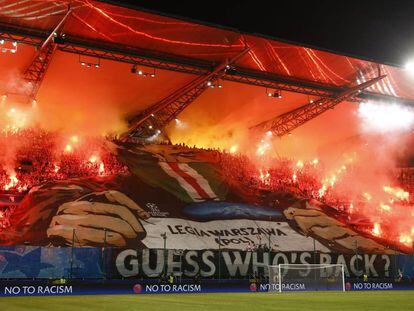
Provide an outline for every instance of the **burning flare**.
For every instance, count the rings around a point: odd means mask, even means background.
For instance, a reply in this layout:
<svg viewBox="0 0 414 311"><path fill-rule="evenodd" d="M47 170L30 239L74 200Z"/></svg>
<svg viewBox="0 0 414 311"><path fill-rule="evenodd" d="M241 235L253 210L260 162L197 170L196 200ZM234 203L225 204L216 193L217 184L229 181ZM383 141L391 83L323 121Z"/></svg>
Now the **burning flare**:
<svg viewBox="0 0 414 311"><path fill-rule="evenodd" d="M396 187L384 186L383 188L384 192L385 192L400 200L403 200L408 201L409 199L409 193L400 188Z"/></svg>

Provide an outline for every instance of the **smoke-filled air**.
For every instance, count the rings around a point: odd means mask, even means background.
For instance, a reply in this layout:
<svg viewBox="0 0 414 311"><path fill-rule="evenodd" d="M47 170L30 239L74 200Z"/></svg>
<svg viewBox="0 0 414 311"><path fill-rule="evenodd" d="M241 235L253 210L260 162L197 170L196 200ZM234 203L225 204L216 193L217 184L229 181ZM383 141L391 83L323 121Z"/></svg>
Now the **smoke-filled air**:
<svg viewBox="0 0 414 311"><path fill-rule="evenodd" d="M414 110L401 105L382 102L344 103L282 138L270 132L251 131L249 127L307 102L309 98L303 95L284 93L282 99L269 98L261 88L225 82L223 89L208 90L166 128L172 143L199 149L215 150L226 155L219 164L224 174L241 181L254 188L276 192L287 191L300 197L313 199L328 206L341 215L341 221L349 224L363 234L383 241L387 244L405 250L412 248L414 233L414 201L410 182L404 177L410 174L406 164L411 154L411 133L414 122ZM72 69L77 57L58 54L52 63L36 102L27 102L27 97L16 95L29 92L30 88L21 78L19 70L9 70L2 75L1 83L0 146L0 187L5 191L25 192L36 186L48 181L89 176L101 177L111 175L128 174L128 168L118 160L113 151L113 140L128 129L126 118L153 104L191 78L182 74L160 72L156 79L140 79L130 74L127 66L107 62L98 70L80 68ZM1 213L2 227L7 226L7 215ZM76 78L82 70L82 81ZM158 92L147 92L154 88Z"/></svg>

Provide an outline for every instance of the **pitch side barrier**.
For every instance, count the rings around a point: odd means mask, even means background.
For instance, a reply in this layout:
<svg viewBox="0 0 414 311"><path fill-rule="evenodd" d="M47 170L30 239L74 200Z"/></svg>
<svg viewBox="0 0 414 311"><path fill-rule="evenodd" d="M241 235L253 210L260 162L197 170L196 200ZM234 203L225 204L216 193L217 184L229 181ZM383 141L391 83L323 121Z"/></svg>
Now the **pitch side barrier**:
<svg viewBox="0 0 414 311"><path fill-rule="evenodd" d="M277 295L283 295L284 289L281 294L270 289L271 284L267 283L252 282L251 280L201 280L197 282L185 279L180 282L166 283L162 283L155 280L142 280L138 279L116 280L95 280L90 279L86 280L4 280L0 281L0 297L13 296L41 296L82 295L155 294L165 294L178 293L182 294L201 293L238 293L243 292L247 293L266 292ZM365 282L358 280L352 280L346 281L346 291L358 290L413 290L414 286L412 282L399 282L381 279ZM301 287L300 282L289 284L290 287L288 291L306 291L306 288Z"/></svg>

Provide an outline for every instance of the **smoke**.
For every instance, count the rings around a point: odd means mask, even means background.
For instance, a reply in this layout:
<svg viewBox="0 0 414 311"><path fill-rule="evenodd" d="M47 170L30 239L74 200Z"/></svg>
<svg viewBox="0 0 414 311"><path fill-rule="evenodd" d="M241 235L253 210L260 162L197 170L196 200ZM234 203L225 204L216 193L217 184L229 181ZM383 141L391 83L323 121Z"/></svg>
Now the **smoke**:
<svg viewBox="0 0 414 311"><path fill-rule="evenodd" d="M395 186L394 170L404 145L408 138L407 132L414 124L414 111L410 108L392 103L365 102L358 106L344 103L292 131L292 135L281 138L273 137L265 133L252 133L250 127L309 102L309 98L303 95L283 92L283 99L269 98L263 89L224 81L222 89L209 89L179 116L179 120L171 122L166 131L174 143L185 143L191 146L218 148L233 152L249 155L258 168L272 164L272 158L290 158L293 162L302 161L307 163L318 158L321 168L318 176L320 183L337 175L333 188L356 204L362 193L369 193L377 202L366 210L365 215L385 218L379 211L377 203L388 200L388 194L383 191L383 186ZM18 54L22 56L19 63L18 55L8 55L9 59L0 59L0 95L9 93L7 100L1 97L0 126L2 130L11 131L24 127L38 127L47 131L60 132L65 139L60 142L59 151L72 142L69 138L76 134L83 142L83 136L99 136L111 133L120 133L126 129L125 115L138 112L178 89L194 77L176 73L158 72L155 79L138 78L130 73L130 65L118 64L104 61L99 69L87 69L79 65L78 56L56 52L37 97L37 104L33 105L10 93L28 93L30 85L25 82L15 67L24 68L34 52L30 47L22 46ZM6 139L0 143L3 149L0 164L4 167L13 167L18 144Z"/></svg>
<svg viewBox="0 0 414 311"><path fill-rule="evenodd" d="M86 104L84 105L77 101L73 101L69 106L66 102L60 91L56 91L61 100L58 104L52 97L53 91L47 92L47 96L43 96L44 92L40 92L40 101L36 101L30 102L29 94L32 92L32 84L24 79L21 72L14 68L4 71L0 78L0 107L1 111L0 116L0 129L4 132L14 132L22 128L37 127L41 129L71 133L79 131L90 132L94 134L100 133L104 133L106 129L114 129L112 118L115 114L113 109L96 109L90 110ZM100 117L102 121L100 127L93 121L95 117ZM116 113L117 119L121 113Z"/></svg>
<svg viewBox="0 0 414 311"><path fill-rule="evenodd" d="M394 103L376 102L364 102L359 105L358 111L358 115L362 123L362 130L367 133L394 133L408 130L414 125L414 110L410 107L408 107Z"/></svg>
<svg viewBox="0 0 414 311"><path fill-rule="evenodd" d="M397 197L401 192L404 199L406 194L399 183L398 176L401 155L407 151L405 147L411 135L410 130L414 124L414 110L394 103L368 102L357 105L345 103L307 123L281 139L267 133L254 133L248 128L259 122L295 108L286 104L290 101L296 106L303 104L303 99L279 102L267 102L260 93L244 93L242 99L242 91L234 88L231 96L235 100L230 100L219 94L208 96L196 101L180 118L186 124L186 128L179 128L175 122L168 127L174 143L185 143L191 146L220 148L232 153L241 153L250 157L257 172L252 173L263 177L281 164L278 158L288 158L293 168L292 180L301 178L299 163L315 163L315 178L321 185L320 194L324 194L319 199L337 208L348 205L351 222L356 219L365 221L367 233L392 241L408 245L408 241L414 236L411 232L414 211L405 200Z"/></svg>
<svg viewBox="0 0 414 311"><path fill-rule="evenodd" d="M32 85L21 77L21 73L15 68L3 72L0 76L0 90L3 94L7 93L12 94L20 94L24 95L29 94L32 88Z"/></svg>

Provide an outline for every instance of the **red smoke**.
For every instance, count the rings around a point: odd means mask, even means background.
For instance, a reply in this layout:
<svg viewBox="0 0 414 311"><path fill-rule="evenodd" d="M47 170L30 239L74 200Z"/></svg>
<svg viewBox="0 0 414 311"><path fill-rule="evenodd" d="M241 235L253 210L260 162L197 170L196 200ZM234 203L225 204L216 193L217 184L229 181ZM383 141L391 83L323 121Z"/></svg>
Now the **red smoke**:
<svg viewBox="0 0 414 311"><path fill-rule="evenodd" d="M253 175L267 187L271 187L271 181L286 176L293 185L310 180L315 192L312 196L327 203L349 215L349 223L365 218L365 225L360 227L367 234L409 247L414 236L413 223L412 195L398 197L402 192L398 188L411 191L397 179L398 172L396 159L400 156L407 134L391 132L374 133L367 131L367 121L358 117L358 105L350 103L344 103L295 130L289 137L277 138L261 132L259 137L252 135L248 127L309 102L309 98L304 95L282 92L283 99L268 98L264 89L235 83L223 82L223 89L209 89L178 117L181 122L172 122L167 128L173 143L185 143L191 146L218 148L247 155L253 164ZM104 174L111 168L120 173L123 169L103 146L103 135L123 132L126 128L125 117L155 103L195 77L177 73L159 71L156 78L147 79L130 74L130 65L103 61L99 69L85 68L79 64L78 56L57 52L53 59L34 105L27 102L21 94L27 92L27 85L21 78L21 73L31 59L33 48L19 45L18 53L0 58L0 92L9 96L1 98L0 126L2 130L0 137L1 154L0 161L2 175L0 182L2 188L23 190L40 181L42 173L55 178ZM50 163L31 181L26 181L22 170L17 169L22 162L22 150L30 150L30 143L25 136L38 139L49 152ZM285 173L276 173L287 168Z"/></svg>

